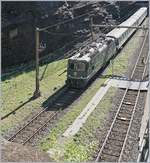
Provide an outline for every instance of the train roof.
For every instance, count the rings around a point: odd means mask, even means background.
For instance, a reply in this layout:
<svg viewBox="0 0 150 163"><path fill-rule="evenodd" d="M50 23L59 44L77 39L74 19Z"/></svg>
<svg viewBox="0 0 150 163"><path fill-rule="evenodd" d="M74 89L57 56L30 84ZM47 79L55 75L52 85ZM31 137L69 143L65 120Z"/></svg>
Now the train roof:
<svg viewBox="0 0 150 163"><path fill-rule="evenodd" d="M105 46L106 45L108 40L113 38L107 37L110 36L114 38L119 38L121 34L125 32L128 29L126 28L119 28L121 29L115 28L117 29L114 29L105 36L108 36L104 38L100 38L94 42L89 46L85 48L83 52L80 52L70 58L69 60L76 60L85 61L89 62L92 56L95 56L92 54L96 54L96 51L102 51ZM132 26L132 25L139 17L139 15L145 14L143 13L147 11L147 8L145 7L143 7L141 8L128 19L119 25L120 26Z"/></svg>
<svg viewBox="0 0 150 163"><path fill-rule="evenodd" d="M92 56L95 56L92 54L96 54L96 51L100 51L99 52L103 50L106 46L107 43L106 43L108 39L111 39L109 38L104 38L106 39L102 38L99 38L99 39L91 44L82 51L84 52L80 52L70 58L70 60L86 61L89 62Z"/></svg>
<svg viewBox="0 0 150 163"><path fill-rule="evenodd" d="M120 26L132 26L137 19L138 19L140 15L144 14L147 10L147 8L145 7L140 8L137 12L136 12L128 19L119 25ZM114 29L105 36L112 36L116 38L119 38L121 34L125 32L127 29L128 28L122 28L118 29L120 28L116 28Z"/></svg>

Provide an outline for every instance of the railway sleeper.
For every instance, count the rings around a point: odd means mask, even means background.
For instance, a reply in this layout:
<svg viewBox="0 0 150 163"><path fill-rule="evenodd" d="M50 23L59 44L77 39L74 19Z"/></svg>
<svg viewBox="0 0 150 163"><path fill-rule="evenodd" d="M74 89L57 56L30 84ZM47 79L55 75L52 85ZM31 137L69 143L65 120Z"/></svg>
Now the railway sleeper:
<svg viewBox="0 0 150 163"><path fill-rule="evenodd" d="M99 161L104 162L111 162L109 161L113 162L116 162L118 160L118 156L105 155L101 156L101 157Z"/></svg>
<svg viewBox="0 0 150 163"><path fill-rule="evenodd" d="M136 71L135 74L137 73L138 75L138 71L139 72L143 73L144 68L144 66L142 70L141 67L137 67L135 71Z"/></svg>
<svg viewBox="0 0 150 163"><path fill-rule="evenodd" d="M116 159L121 155L117 152L111 151L104 151L103 150L102 155L107 155L102 157L108 158L109 155L111 160L111 157L115 157Z"/></svg>
<svg viewBox="0 0 150 163"><path fill-rule="evenodd" d="M121 134L127 133L126 132L128 128L128 125L124 125L124 126L119 124L119 127L118 124L117 124L113 127L112 132L112 133Z"/></svg>
<svg viewBox="0 0 150 163"><path fill-rule="evenodd" d="M118 128L119 129L120 128L127 129L129 125L129 121L128 123L121 123L125 121L123 121L115 124L117 125L113 128Z"/></svg>
<svg viewBox="0 0 150 163"><path fill-rule="evenodd" d="M135 104L136 103L132 103L128 101L123 101L123 104L128 105L134 106Z"/></svg>
<svg viewBox="0 0 150 163"><path fill-rule="evenodd" d="M115 135L116 138L116 136L120 137L125 135L127 131L127 127L123 129L121 129L116 127L112 129L111 135Z"/></svg>
<svg viewBox="0 0 150 163"><path fill-rule="evenodd" d="M111 135L109 138L109 140L114 141L118 142L116 141L120 142L124 142L125 136L126 135L122 136L124 135L119 136L118 134L118 136L114 135L116 136Z"/></svg>
<svg viewBox="0 0 150 163"><path fill-rule="evenodd" d="M142 68L144 68L145 64L141 63L141 61L139 61L139 63L137 67Z"/></svg>
<svg viewBox="0 0 150 163"><path fill-rule="evenodd" d="M120 111L124 111L124 110L128 112L132 112L133 108L134 107L128 107L127 105L123 105L120 110Z"/></svg>
<svg viewBox="0 0 150 163"><path fill-rule="evenodd" d="M123 142L118 141L120 142L116 141L114 141L109 139L107 142L109 144L113 143L116 147L119 147L123 145Z"/></svg>
<svg viewBox="0 0 150 163"><path fill-rule="evenodd" d="M117 119L116 122L116 124L129 126L127 125L129 125L129 121L123 121L119 119Z"/></svg>
<svg viewBox="0 0 150 163"><path fill-rule="evenodd" d="M132 92L127 92L127 93L124 99L124 100L128 99L126 100L132 102L134 98L136 98L138 91L136 90L134 90L128 89L134 92L130 93ZM131 96L132 96L132 97L131 98Z"/></svg>
<svg viewBox="0 0 150 163"><path fill-rule="evenodd" d="M131 115L132 114L132 110L128 111L129 110L120 110L121 111L118 113L122 114L126 114Z"/></svg>
<svg viewBox="0 0 150 163"><path fill-rule="evenodd" d="M123 130L118 130L120 129L116 127L115 126L112 130L110 135L114 135L120 137L120 136L124 136L125 133L126 135L126 130L127 128Z"/></svg>
<svg viewBox="0 0 150 163"><path fill-rule="evenodd" d="M136 90L129 89L125 97L125 98L132 95L133 97L133 95L136 96L138 91Z"/></svg>
<svg viewBox="0 0 150 163"><path fill-rule="evenodd" d="M128 106L126 105L133 106L135 105L136 97L135 95L133 99L133 97L132 94L131 96L130 94L130 99L126 98L124 100L122 104L122 106L126 106L124 107ZM131 97L132 96L132 99Z"/></svg>
<svg viewBox="0 0 150 163"><path fill-rule="evenodd" d="M117 120L126 121L128 121L129 122L131 118L131 115L124 116L124 114L120 114L119 112L119 117L118 115Z"/></svg>
<svg viewBox="0 0 150 163"><path fill-rule="evenodd" d="M135 106L130 105L126 105L124 104L122 105L123 109L121 107L121 111L122 110L130 109L132 111L134 107Z"/></svg>
<svg viewBox="0 0 150 163"><path fill-rule="evenodd" d="M120 152L121 151L122 143L121 144L116 146L115 143L116 142L111 141L113 142L109 143L107 141L107 143L104 148L104 149L113 151L114 152Z"/></svg>
<svg viewBox="0 0 150 163"><path fill-rule="evenodd" d="M120 139L116 139L111 137L111 138L108 139L111 141L115 141L115 143L118 142L124 143L124 142L123 138L122 140Z"/></svg>

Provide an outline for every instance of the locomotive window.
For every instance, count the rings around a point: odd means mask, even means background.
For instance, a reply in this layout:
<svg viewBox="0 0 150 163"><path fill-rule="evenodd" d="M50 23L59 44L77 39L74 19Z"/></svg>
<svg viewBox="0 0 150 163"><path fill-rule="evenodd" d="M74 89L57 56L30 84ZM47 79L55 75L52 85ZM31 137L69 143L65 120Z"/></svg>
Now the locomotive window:
<svg viewBox="0 0 150 163"><path fill-rule="evenodd" d="M69 69L74 69L74 64L72 62L69 67L71 68Z"/></svg>
<svg viewBox="0 0 150 163"><path fill-rule="evenodd" d="M79 71L85 71L85 64L83 63L78 63L76 66L76 70Z"/></svg>

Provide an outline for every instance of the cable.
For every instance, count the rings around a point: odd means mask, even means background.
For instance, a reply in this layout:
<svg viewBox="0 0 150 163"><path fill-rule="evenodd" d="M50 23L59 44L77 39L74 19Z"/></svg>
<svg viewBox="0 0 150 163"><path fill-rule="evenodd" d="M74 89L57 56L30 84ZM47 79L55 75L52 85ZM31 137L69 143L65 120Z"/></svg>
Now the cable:
<svg viewBox="0 0 150 163"><path fill-rule="evenodd" d="M15 71L11 72L11 75L15 74L16 73L21 70L20 69L22 69L21 71L23 72L24 71L27 69L33 66L34 63L34 61L31 62L31 63L28 63L28 66L25 64L25 66L22 66L22 68L19 68L19 70L15 70ZM106 28L103 28L103 33L105 33L108 30L107 27ZM107 7L113 4L109 4L104 6L104 7ZM120 18L120 21L126 17L126 15L124 17ZM130 11L130 13L133 12L134 8ZM2 75L2 77L8 76L4 74L4 75ZM86 15L90 13L87 13L80 16ZM50 32L48 30L49 34L53 34ZM119 19L117 19L119 21ZM26 59L27 56L25 58ZM10 73L8 75L10 75ZM92 11L90 12L91 13ZM62 35L60 34L60 35ZM128 14L129 15L129 14ZM57 24L56 25L57 25ZM55 25L54 26L55 26ZM92 41L92 40L91 40ZM22 69L23 68L23 69Z"/></svg>
<svg viewBox="0 0 150 163"><path fill-rule="evenodd" d="M79 16L74 18L74 19L63 21L65 22L61 22L51 26L44 28L42 28L46 31L45 32L52 34L52 33L46 30L47 29L55 26L59 24L59 25L72 21L80 18L93 12L92 10L91 12L83 14ZM89 44L89 42L90 42L94 41L90 38L86 43L86 44L82 45L79 47L81 48L81 46L84 46L84 47L88 45L87 44ZM29 64L27 67L25 65L22 70L23 71L32 66L33 66L33 64L32 62L30 66ZM7 96L8 96L10 91L6 94L6 97L5 99L9 98ZM108 28L104 28L103 31L105 32L107 29ZM4 106L6 101L4 99L3 104ZM120 21L125 17L126 17L126 15L120 19ZM107 7L111 5L110 3L109 5L103 6L106 7ZM12 88L12 83L10 87L11 88ZM18 71L14 71L16 72L20 71L19 69ZM57 34L60 35L64 35L62 34ZM73 41L71 43L75 41L73 39ZM44 86L48 86L46 85L44 84ZM99 36L100 35L96 36L99 37ZM132 12L131 10L130 13ZM70 43L67 45L68 46ZM10 90L12 89L9 89L9 91ZM79 39L78 37L77 39Z"/></svg>
<svg viewBox="0 0 150 163"><path fill-rule="evenodd" d="M61 36L73 35L73 33L66 33L68 34L64 33L59 33L51 32L47 30L45 30L41 32L45 32L52 35L63 35Z"/></svg>
<svg viewBox="0 0 150 163"><path fill-rule="evenodd" d="M48 29L54 27L58 25L61 25L72 21L80 18L93 12L93 11L86 13L73 18L73 19L66 20L62 22L60 22L56 24L52 25L42 28L39 29L39 31L47 30Z"/></svg>
<svg viewBox="0 0 150 163"><path fill-rule="evenodd" d="M93 12L93 11L86 13L78 16L71 19L60 22L53 25L52 25L45 27L39 29L39 31L47 30L48 29L54 27L58 25L61 25L72 21L80 18ZM113 4L109 4L103 7L107 7Z"/></svg>

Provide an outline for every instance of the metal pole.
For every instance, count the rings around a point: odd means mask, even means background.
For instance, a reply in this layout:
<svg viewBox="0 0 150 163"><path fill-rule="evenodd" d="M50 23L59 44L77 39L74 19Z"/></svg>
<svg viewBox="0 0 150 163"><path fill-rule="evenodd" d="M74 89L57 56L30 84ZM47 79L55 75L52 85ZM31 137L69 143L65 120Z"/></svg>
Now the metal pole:
<svg viewBox="0 0 150 163"><path fill-rule="evenodd" d="M112 58L111 62L112 68L112 78L114 74L114 73L113 60Z"/></svg>
<svg viewBox="0 0 150 163"><path fill-rule="evenodd" d="M36 61L36 78L35 82L36 86L35 91L33 96L35 97L33 98L37 98L41 95L39 87L40 86L39 83L39 28L36 28L35 34L36 44L36 59L35 57Z"/></svg>

